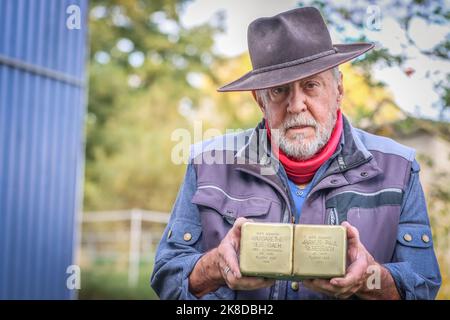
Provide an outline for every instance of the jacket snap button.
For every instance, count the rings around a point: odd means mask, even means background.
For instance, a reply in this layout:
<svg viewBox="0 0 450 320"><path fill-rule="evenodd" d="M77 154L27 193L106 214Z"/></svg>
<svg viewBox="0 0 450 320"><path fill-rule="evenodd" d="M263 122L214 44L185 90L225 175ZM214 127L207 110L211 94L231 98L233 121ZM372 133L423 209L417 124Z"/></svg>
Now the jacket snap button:
<svg viewBox="0 0 450 320"><path fill-rule="evenodd" d="M337 184L338 182L338 180L337 179L333 179L329 182L332 184Z"/></svg>
<svg viewBox="0 0 450 320"><path fill-rule="evenodd" d="M412 241L412 236L410 234L406 233L403 237L405 241L409 242Z"/></svg>
<svg viewBox="0 0 450 320"><path fill-rule="evenodd" d="M299 287L299 286L298 282L291 282L291 289L294 291L298 291Z"/></svg>
<svg viewBox="0 0 450 320"><path fill-rule="evenodd" d="M184 234L183 238L185 241L189 241L193 238L192 237L191 233L188 232Z"/></svg>
<svg viewBox="0 0 450 320"><path fill-rule="evenodd" d="M430 240L431 239L427 236L429 235L423 234L422 237L422 241L426 243L428 243Z"/></svg>
<svg viewBox="0 0 450 320"><path fill-rule="evenodd" d="M367 177L368 176L368 172L362 172L359 174L363 177Z"/></svg>

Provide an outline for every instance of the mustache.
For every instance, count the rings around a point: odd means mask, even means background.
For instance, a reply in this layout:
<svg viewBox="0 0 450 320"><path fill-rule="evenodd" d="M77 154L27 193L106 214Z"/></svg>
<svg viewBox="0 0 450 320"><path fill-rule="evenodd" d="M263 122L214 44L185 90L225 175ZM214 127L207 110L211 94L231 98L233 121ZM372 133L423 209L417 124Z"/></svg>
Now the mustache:
<svg viewBox="0 0 450 320"><path fill-rule="evenodd" d="M284 131L285 131L292 127L299 126L311 126L315 128L317 127L317 122L312 118L306 117L302 115L297 115L297 116L289 118L284 121L283 126Z"/></svg>

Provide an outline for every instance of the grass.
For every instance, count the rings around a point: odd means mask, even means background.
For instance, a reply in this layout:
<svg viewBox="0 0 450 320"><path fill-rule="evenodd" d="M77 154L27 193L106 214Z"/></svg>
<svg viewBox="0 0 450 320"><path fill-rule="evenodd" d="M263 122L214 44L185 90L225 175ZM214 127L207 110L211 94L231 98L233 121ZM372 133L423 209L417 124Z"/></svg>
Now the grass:
<svg viewBox="0 0 450 320"><path fill-rule="evenodd" d="M127 299L141 300L158 299L157 295L150 286L150 276L152 271L153 263L141 263L140 268L139 280L136 287L128 287L128 275L127 271L119 271L110 264L99 262L89 268L83 268L81 274L81 288L78 293L78 299L82 300L117 299Z"/></svg>

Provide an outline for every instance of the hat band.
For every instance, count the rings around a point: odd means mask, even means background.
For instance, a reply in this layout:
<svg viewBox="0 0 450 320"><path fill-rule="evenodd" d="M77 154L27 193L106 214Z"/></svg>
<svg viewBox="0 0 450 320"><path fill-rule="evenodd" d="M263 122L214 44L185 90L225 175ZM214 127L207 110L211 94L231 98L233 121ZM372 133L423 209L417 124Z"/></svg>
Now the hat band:
<svg viewBox="0 0 450 320"><path fill-rule="evenodd" d="M314 60L318 59L319 58L333 54L338 52L338 49L334 46L333 49L325 51L306 57L274 65L260 68L256 69L251 72L252 74L256 74L260 73L274 70L288 67L300 64Z"/></svg>

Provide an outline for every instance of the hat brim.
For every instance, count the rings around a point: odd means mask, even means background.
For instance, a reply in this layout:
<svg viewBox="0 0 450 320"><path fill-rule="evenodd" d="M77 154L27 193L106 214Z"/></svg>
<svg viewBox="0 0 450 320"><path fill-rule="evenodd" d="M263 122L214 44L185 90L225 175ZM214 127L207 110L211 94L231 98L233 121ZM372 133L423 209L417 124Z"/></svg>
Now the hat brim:
<svg viewBox="0 0 450 320"><path fill-rule="evenodd" d="M264 89L289 83L295 81L300 80L332 68L350 60L368 51L374 47L374 43L354 43L350 44L336 44L333 46L337 49L337 53L325 56L308 62L264 72L257 72L251 71L238 79L218 89L219 92L242 91L247 91Z"/></svg>

